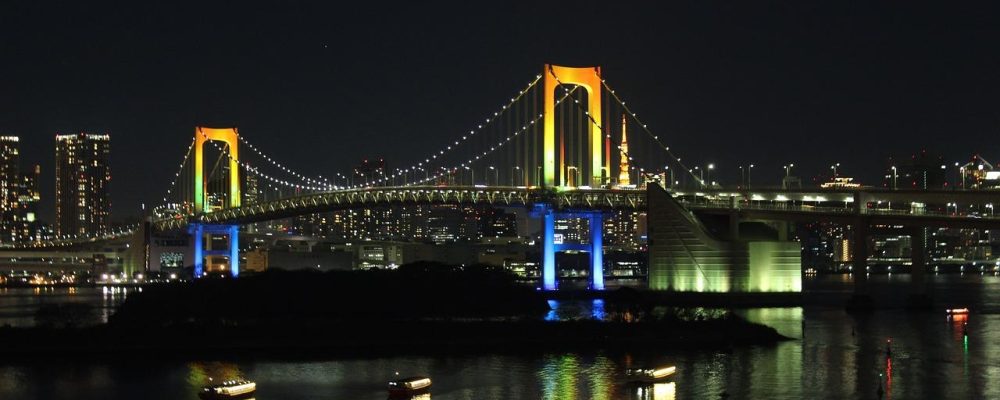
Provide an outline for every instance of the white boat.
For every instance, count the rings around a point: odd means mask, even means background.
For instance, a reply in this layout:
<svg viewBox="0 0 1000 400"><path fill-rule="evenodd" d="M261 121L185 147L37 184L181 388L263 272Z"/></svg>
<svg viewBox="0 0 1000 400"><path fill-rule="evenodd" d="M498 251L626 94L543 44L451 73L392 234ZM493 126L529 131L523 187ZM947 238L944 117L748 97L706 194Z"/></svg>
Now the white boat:
<svg viewBox="0 0 1000 400"><path fill-rule="evenodd" d="M428 390L432 383L430 378L421 376L411 377L389 381L388 386L389 395L411 395L425 392Z"/></svg>
<svg viewBox="0 0 1000 400"><path fill-rule="evenodd" d="M252 397L256 390L256 383L252 381L244 379L236 379L222 382L218 384L205 386L199 394L199 398L208 400L211 399L247 399Z"/></svg>
<svg viewBox="0 0 1000 400"><path fill-rule="evenodd" d="M666 367L652 368L632 368L626 369L624 377L626 383L652 383L664 381L676 372L676 366L664 366Z"/></svg>

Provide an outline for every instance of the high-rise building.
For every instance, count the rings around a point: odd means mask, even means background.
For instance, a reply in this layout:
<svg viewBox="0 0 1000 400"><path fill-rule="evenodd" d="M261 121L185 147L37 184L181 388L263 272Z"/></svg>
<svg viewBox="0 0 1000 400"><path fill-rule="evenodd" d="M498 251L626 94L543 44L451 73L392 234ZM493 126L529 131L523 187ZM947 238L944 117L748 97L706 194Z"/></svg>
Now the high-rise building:
<svg viewBox="0 0 1000 400"><path fill-rule="evenodd" d="M607 217L603 219L604 229L604 240L606 245L613 246L620 246L627 249L635 249L639 247L641 234L639 223L641 213L637 211L618 210L609 213Z"/></svg>
<svg viewBox="0 0 1000 400"><path fill-rule="evenodd" d="M17 201L15 208L15 220L14 227L16 232L14 240L21 241L27 241L32 240L37 241L41 240L41 223L38 217L38 204L40 201L40 193L38 188L38 184L40 180L40 165L35 165L30 172L23 173L19 175L19 179L15 186Z"/></svg>
<svg viewBox="0 0 1000 400"><path fill-rule="evenodd" d="M11 241L15 240L15 223L16 217L15 209L17 201L17 192L16 187L19 180L19 138L15 136L0 136L0 242Z"/></svg>
<svg viewBox="0 0 1000 400"><path fill-rule="evenodd" d="M110 155L110 137L106 134L96 134L80 133L67 135L56 135L56 230L58 235L99 233L108 229L110 221L111 202L109 190L111 175L109 163Z"/></svg>
<svg viewBox="0 0 1000 400"><path fill-rule="evenodd" d="M21 173L19 162L19 138L15 136L0 136L0 242L39 240L39 231L40 223L37 219L38 212L37 208L40 197L37 185L40 173L40 167L36 165L29 172Z"/></svg>

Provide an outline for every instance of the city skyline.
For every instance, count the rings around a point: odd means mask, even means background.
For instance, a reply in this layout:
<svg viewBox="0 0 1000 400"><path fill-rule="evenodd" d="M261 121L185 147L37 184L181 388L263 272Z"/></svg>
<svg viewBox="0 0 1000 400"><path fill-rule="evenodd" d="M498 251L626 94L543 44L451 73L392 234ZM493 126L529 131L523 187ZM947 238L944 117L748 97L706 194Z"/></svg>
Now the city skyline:
<svg viewBox="0 0 1000 400"><path fill-rule="evenodd" d="M677 12L606 9L609 30L588 40L572 35L569 20L586 17L599 6L593 2L562 18L552 18L554 5L533 5L494 10L468 6L431 6L425 21L411 19L406 12L370 19L379 12L360 6L333 9L305 7L279 11L277 16L253 7L155 8L113 8L93 5L50 8L43 5L14 5L0 25L11 40L0 47L11 61L0 67L4 76L14 77L1 97L0 134L21 136L24 165L42 165L42 219L54 220L51 141L56 132L105 131L116 137L111 166L118 171L113 198L116 216L138 215L140 204L154 202L172 172L155 166L176 164L193 126L238 126L244 134L298 170L346 173L363 156L409 165L408 152L425 153L449 141L535 74L543 62L583 65L598 64L639 107L638 112L684 158L698 164L714 163L721 181L736 182L741 164L755 163L754 182L777 184L785 163L795 163L797 171L824 171L830 163L842 162L842 173L872 185L889 157L901 158L927 148L941 154L949 165L981 151L988 160L993 155L986 145L995 128L996 56L979 48L974 39L995 30L985 19L989 9L913 7L901 10L880 5L838 6L677 5ZM91 18L102 29L76 30L57 23L78 15ZM397 139L414 135L424 138L403 149L383 147L371 137ZM792 149L815 143L809 157L797 156ZM302 146L280 146L288 138ZM889 25L880 17L895 15Z"/></svg>

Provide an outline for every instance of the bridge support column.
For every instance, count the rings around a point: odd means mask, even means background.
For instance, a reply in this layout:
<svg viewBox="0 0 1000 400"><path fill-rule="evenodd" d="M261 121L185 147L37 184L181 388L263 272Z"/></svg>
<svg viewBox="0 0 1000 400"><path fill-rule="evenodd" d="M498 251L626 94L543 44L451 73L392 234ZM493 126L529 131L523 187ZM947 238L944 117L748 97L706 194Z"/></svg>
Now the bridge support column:
<svg viewBox="0 0 1000 400"><path fill-rule="evenodd" d="M555 222L555 216L552 209L549 206L545 205L542 211L543 225L543 251L542 274L543 290L556 290L555 244L554 243L555 230L554 226Z"/></svg>
<svg viewBox="0 0 1000 400"><path fill-rule="evenodd" d="M239 273L239 225L210 225L199 223L191 223L188 228L188 233L193 236L194 270L194 278L199 278L205 275L205 270L204 261L206 257L215 256L226 256L229 260L230 272L232 277L238 277ZM229 248L225 250L217 250L212 248L211 243L211 234L226 234ZM206 234L209 236L206 243Z"/></svg>
<svg viewBox="0 0 1000 400"><path fill-rule="evenodd" d="M589 227L591 235L591 247L590 251L591 271L591 283L590 288L593 290L604 290L603 261L603 215L600 211L590 213L589 220Z"/></svg>
<svg viewBox="0 0 1000 400"><path fill-rule="evenodd" d="M926 248L926 236L927 228L922 227L912 228L911 239L911 280L910 293L907 306L911 308L930 308L932 305L932 301L927 291L926 280L926 259L927 255Z"/></svg>
<svg viewBox="0 0 1000 400"><path fill-rule="evenodd" d="M585 251L589 253L590 263L590 281L589 288L593 290L604 290L603 257L603 213L599 211L574 211L556 212L550 204L534 204L531 214L533 218L541 218L543 222L542 243L542 289L548 291L558 289L555 253L561 251ZM555 243L555 218L583 218L587 219L590 232L590 244L570 243Z"/></svg>
<svg viewBox="0 0 1000 400"><path fill-rule="evenodd" d="M869 254L869 245L868 241L869 225L869 221L863 217L859 217L853 225L852 262L852 273L854 284L854 294L847 304L848 309L869 309L873 307L873 300L869 294L868 281L868 266L867 261Z"/></svg>
<svg viewBox="0 0 1000 400"><path fill-rule="evenodd" d="M234 278L238 277L239 273L239 225L229 225L229 254L231 276Z"/></svg>
<svg viewBox="0 0 1000 400"><path fill-rule="evenodd" d="M202 224L195 223L190 225L188 230L189 234L193 236L193 251L194 255L193 260L193 265L194 269L193 274L193 278L199 278L203 275L204 269L204 230Z"/></svg>
<svg viewBox="0 0 1000 400"><path fill-rule="evenodd" d="M730 240L735 241L739 241L739 228L740 218L739 213L734 210L730 212L729 219L729 228Z"/></svg>

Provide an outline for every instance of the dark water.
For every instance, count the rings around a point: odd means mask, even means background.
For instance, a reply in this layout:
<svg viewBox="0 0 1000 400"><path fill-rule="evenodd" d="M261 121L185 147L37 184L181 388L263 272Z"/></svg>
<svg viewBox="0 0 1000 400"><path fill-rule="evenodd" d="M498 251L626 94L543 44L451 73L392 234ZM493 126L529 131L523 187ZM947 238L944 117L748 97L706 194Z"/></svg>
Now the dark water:
<svg viewBox="0 0 1000 400"><path fill-rule="evenodd" d="M39 308L48 304L56 304L79 303L90 305L89 312L82 320L82 324L97 324L106 322L117 306L127 298L128 294L138 290L137 288L85 287L40 287L34 288L12 287L0 287L0 326L29 327L36 325L36 314Z"/></svg>
<svg viewBox="0 0 1000 400"><path fill-rule="evenodd" d="M669 351L621 353L594 352L541 354L516 356L500 355L350 359L315 362L237 360L206 360L202 362L158 361L136 355L134 360L110 362L72 361L0 362L0 399L196 399L195 391L211 377L218 379L244 374L258 382L257 399L386 399L384 383L398 371L402 375L429 375L435 380L429 399L876 399L880 384L886 399L1000 399L1000 277L945 275L933 277L935 297L939 305L934 312L910 313L888 310L860 316L848 314L836 307L751 309L738 311L750 319L766 323L796 340L769 346L737 348L730 351L675 349ZM619 385L617 377L625 366L673 364L679 368L672 383L642 388ZM891 303L905 297L907 286L906 276L874 276L879 301ZM841 277L822 277L805 282L812 296L843 297L851 286ZM559 317L600 313L603 303L559 304ZM943 313L943 306L959 302L974 308L967 320L949 320ZM886 357L886 339L892 337L892 357ZM963 334L963 324L967 323L968 336Z"/></svg>

